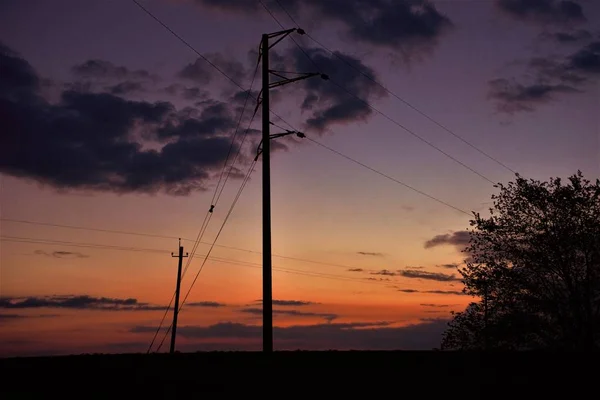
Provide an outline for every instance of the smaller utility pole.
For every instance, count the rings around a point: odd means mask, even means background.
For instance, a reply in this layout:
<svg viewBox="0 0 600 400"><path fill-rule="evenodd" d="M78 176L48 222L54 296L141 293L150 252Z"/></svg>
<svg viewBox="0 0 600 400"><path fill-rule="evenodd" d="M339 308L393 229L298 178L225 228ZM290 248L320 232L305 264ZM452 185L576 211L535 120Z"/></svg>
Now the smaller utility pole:
<svg viewBox="0 0 600 400"><path fill-rule="evenodd" d="M178 257L178 267L176 285L175 301L174 308L173 317L171 342L170 349L170 353L173 354L175 350L175 346L177 325L177 321L179 309L180 286L181 282L182 266L182 261L184 257L188 257L188 253L183 254L183 246L181 246L181 239L179 239L179 250L178 255L171 253L173 257Z"/></svg>

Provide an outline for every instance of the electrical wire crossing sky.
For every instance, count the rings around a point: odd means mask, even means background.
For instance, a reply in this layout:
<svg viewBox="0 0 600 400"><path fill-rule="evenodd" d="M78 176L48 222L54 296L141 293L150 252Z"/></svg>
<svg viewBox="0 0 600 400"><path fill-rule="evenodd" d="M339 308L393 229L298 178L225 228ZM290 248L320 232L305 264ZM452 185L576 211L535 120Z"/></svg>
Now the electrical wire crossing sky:
<svg viewBox="0 0 600 400"><path fill-rule="evenodd" d="M274 349L430 349L438 347L452 312L462 311L474 299L464 294L460 271L468 258L469 222L476 213L488 214L499 186L520 177L545 180L581 171L588 177L600 176L600 145L597 119L600 33L593 22L600 18L600 4L590 0L574 0L568 10L557 0L543 0L536 8L527 0L389 0L370 3L349 0L342 11L336 1L258 0L219 2L206 0L0 2L0 286L0 356L168 351L175 296L179 242L184 250L177 330L177 351L262 349L263 275L263 112L261 35L279 33L269 46L268 126L274 138L269 140L272 258L272 307Z"/></svg>

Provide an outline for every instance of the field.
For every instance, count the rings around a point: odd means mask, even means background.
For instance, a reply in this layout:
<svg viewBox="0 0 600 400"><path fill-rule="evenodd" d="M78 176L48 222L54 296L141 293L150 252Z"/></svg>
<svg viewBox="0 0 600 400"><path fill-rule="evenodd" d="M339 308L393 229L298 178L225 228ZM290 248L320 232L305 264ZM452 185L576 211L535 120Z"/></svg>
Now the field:
<svg viewBox="0 0 600 400"><path fill-rule="evenodd" d="M186 398L207 393L221 394L236 393L253 398L257 396L286 398L300 396L357 396L372 398L386 396L398 398L439 396L456 398L499 398L529 396L536 398L544 393L557 395L559 390L568 390L568 396L575 396L595 380L591 373L597 360L586 355L551 353L487 353L405 352L276 352L269 356L251 352L221 352L174 354L154 354L86 355L53 357L0 359L1 384L0 399L59 397L56 398Z"/></svg>

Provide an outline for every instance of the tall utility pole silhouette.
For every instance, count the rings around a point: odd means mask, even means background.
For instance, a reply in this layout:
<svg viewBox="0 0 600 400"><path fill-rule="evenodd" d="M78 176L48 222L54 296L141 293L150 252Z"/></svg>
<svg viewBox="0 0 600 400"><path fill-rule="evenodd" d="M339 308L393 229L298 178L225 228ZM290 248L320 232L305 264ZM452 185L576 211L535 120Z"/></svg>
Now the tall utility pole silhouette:
<svg viewBox="0 0 600 400"><path fill-rule="evenodd" d="M260 56L262 60L262 88L257 107L262 102L262 139L257 152L257 158L262 152L262 192L263 200L262 204L263 242L263 343L263 352L269 353L273 352L273 325L272 302L272 272L271 227L270 172L270 140L291 134L295 134L300 137L305 137L301 132L289 131L273 135L270 134L270 114L269 110L270 104L269 89L315 76L320 76L324 79L329 79L326 75L318 73L304 73L269 70L269 50L287 36L293 32L304 34L304 30L295 28L268 34L263 34L260 47ZM270 82L270 75L275 75L281 79L277 81ZM270 39L277 39L271 44L269 43ZM286 77L290 74L296 75L292 78Z"/></svg>
<svg viewBox="0 0 600 400"><path fill-rule="evenodd" d="M182 269L182 261L184 257L188 257L188 253L183 254L183 246L181 246L181 239L179 239L179 250L178 255L174 255L174 253L171 253L172 257L178 257L178 267L176 285L175 302L174 307L172 328L171 335L170 353L173 354L175 350L175 346L177 325L177 321L179 310L179 305L180 289Z"/></svg>

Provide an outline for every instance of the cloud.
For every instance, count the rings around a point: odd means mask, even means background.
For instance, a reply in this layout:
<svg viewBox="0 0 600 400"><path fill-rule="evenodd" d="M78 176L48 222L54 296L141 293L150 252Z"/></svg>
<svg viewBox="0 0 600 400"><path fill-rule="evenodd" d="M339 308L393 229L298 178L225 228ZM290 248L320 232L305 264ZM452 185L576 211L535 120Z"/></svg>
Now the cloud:
<svg viewBox="0 0 600 400"><path fill-rule="evenodd" d="M79 77L93 79L99 79L118 80L122 81L127 80L139 80L156 79L156 76L145 70L131 70L123 66L117 66L108 61L96 59L91 59L81 64L76 65L72 67L72 72Z"/></svg>
<svg viewBox="0 0 600 400"><path fill-rule="evenodd" d="M391 279L389 278L379 278L369 277L367 278L363 278L370 281L391 281Z"/></svg>
<svg viewBox="0 0 600 400"><path fill-rule="evenodd" d="M396 289L399 291L405 293L418 293L421 291L414 289L407 289L399 288L401 289Z"/></svg>
<svg viewBox="0 0 600 400"><path fill-rule="evenodd" d="M430 350L440 345L441 337L447 326L448 320L444 319L430 319L417 324L401 327L392 327L390 322L378 322L330 323L311 325L301 325L286 327L274 326L274 345L277 350L327 350L332 349L347 350ZM177 333L189 340L201 340L197 348L209 347L213 350L259 350L262 342L262 326L228 322L207 326L180 326ZM154 333L157 328L149 326L136 326L130 330L135 333ZM215 342L220 342L217 348Z"/></svg>
<svg viewBox="0 0 600 400"><path fill-rule="evenodd" d="M467 231L457 231L450 234L444 234L438 235L429 240L425 241L424 247L427 249L443 245L450 245L458 247L462 250L469 244L470 237L470 233Z"/></svg>
<svg viewBox="0 0 600 400"><path fill-rule="evenodd" d="M499 112L512 114L525 111L534 111L537 106L556 100L558 96L569 94L582 93L586 87L594 87L600 74L600 41L593 41L583 45L578 49L565 56L539 57L532 58L527 65L528 78L527 83L520 83L514 78L510 80L502 78L494 79L489 82L488 98L493 99Z"/></svg>
<svg viewBox="0 0 600 400"><path fill-rule="evenodd" d="M538 105L548 103L556 99L556 94L577 93L577 89L571 86L564 84L553 84L538 82L527 85L521 84L513 80L501 79L490 80L489 87L488 98L492 99L496 102L497 110L503 113L512 114L525 111L534 111Z"/></svg>
<svg viewBox="0 0 600 400"><path fill-rule="evenodd" d="M346 124L365 120L374 112L364 101L369 102L387 96L386 91L374 82L364 78L361 74L347 66L348 63L363 71L369 76L376 77L375 71L354 57L337 51L336 56L319 48L305 48L303 52L300 48L293 48L289 53L289 58L294 62L289 68L301 72L319 72L327 75L331 78L332 82L315 77L303 80L299 84L304 92L301 108L303 112L309 113L305 127L322 134L331 128L335 124ZM334 82L343 82L344 89L340 88ZM352 96L349 92L357 97Z"/></svg>
<svg viewBox="0 0 600 400"><path fill-rule="evenodd" d="M14 314L6 314L0 313L0 323L4 320L14 320L19 319L26 318L28 317L24 315Z"/></svg>
<svg viewBox="0 0 600 400"><path fill-rule="evenodd" d="M306 15L306 20L333 22L341 24L345 36L354 43L359 43L384 48L409 55L433 48L452 25L450 19L438 11L433 3L426 1L398 0L375 0L367 2L363 0L282 0L281 4L290 12L297 15L301 12ZM259 13L266 13L256 1L231 0L226 1L210 0L193 0L196 4L228 12ZM270 9L276 10L279 6L273 1L267 3Z"/></svg>
<svg viewBox="0 0 600 400"><path fill-rule="evenodd" d="M382 257L384 256L384 253L376 252L366 252L360 251L356 253L364 256Z"/></svg>
<svg viewBox="0 0 600 400"><path fill-rule="evenodd" d="M396 274L405 278L420 279L438 281L442 282L461 281L461 278L454 276L456 275L449 274L437 273L424 271L412 270L401 270Z"/></svg>
<svg viewBox="0 0 600 400"><path fill-rule="evenodd" d="M273 305L280 306L306 306L318 304L313 302L308 301L294 300L289 300L273 299L272 301ZM262 299L254 301L257 303L262 303Z"/></svg>
<svg viewBox="0 0 600 400"><path fill-rule="evenodd" d="M98 93L73 88L62 91L58 103L50 103L40 95L41 80L29 63L7 47L0 45L0 124L3 130L0 140L0 172L63 190L80 190L123 193L163 193L180 196L207 189L212 178L222 167L230 147L230 132L236 121L226 104L215 101L204 101L199 109L184 109L179 111L169 102L132 101L109 93ZM108 68L108 76L123 74ZM96 67L83 70L96 75ZM146 144L154 144L153 148L147 148ZM235 143L231 151L238 151Z"/></svg>
<svg viewBox="0 0 600 400"><path fill-rule="evenodd" d="M382 270L369 273L372 275L395 276L399 275L398 274L398 273L392 271L386 270L388 269L384 269Z"/></svg>
<svg viewBox="0 0 600 400"><path fill-rule="evenodd" d="M165 306L152 305L148 303L143 303L134 298L120 299L116 298L96 297L85 295L63 295L65 296L53 295L55 296L12 298L8 297L0 298L0 308L9 309L24 309L47 308L77 309L119 311L144 311L165 310Z"/></svg>
<svg viewBox="0 0 600 400"><path fill-rule="evenodd" d="M41 250L36 250L33 254L57 258L89 258L90 256L79 252L63 251L58 251L48 252Z"/></svg>
<svg viewBox="0 0 600 400"><path fill-rule="evenodd" d="M351 268L347 270L350 272L364 272L364 269L360 268Z"/></svg>
<svg viewBox="0 0 600 400"><path fill-rule="evenodd" d="M197 84L208 85L215 76L215 70L204 58L200 57L185 66L177 73L177 77L191 81ZM235 59L229 58L220 53L205 53L204 57L235 81L239 83L246 79L247 72L243 64Z"/></svg>
<svg viewBox="0 0 600 400"><path fill-rule="evenodd" d="M10 323L12 321L16 321L24 319L35 318L52 318L59 317L59 315L55 314L50 314L32 315L12 314L8 314L0 313L0 324L6 323Z"/></svg>
<svg viewBox="0 0 600 400"><path fill-rule="evenodd" d="M592 38L592 34L588 31L583 29L578 30L555 32L544 32L539 36L545 40L549 40L561 44L572 44L593 39Z"/></svg>
<svg viewBox="0 0 600 400"><path fill-rule="evenodd" d="M108 87L107 90L111 93L115 95L125 95L133 93L138 92L144 91L144 86L139 82L124 81L112 86Z"/></svg>
<svg viewBox="0 0 600 400"><path fill-rule="evenodd" d="M199 302L186 303L187 306L194 307L215 308L219 308L228 306L226 304L212 301L201 301Z"/></svg>
<svg viewBox="0 0 600 400"><path fill-rule="evenodd" d="M458 268L460 264L456 263L449 263L447 264L442 264L436 265L436 267L450 269L456 269Z"/></svg>
<svg viewBox="0 0 600 400"><path fill-rule="evenodd" d="M299 317L315 317L322 318L328 321L332 321L340 317L336 314L330 313L306 312L306 311L283 309L273 309L273 313L275 316L279 315ZM255 315L262 315L263 312L262 308L244 308L239 310L239 312Z"/></svg>
<svg viewBox="0 0 600 400"><path fill-rule="evenodd" d="M451 295L466 295L465 293L461 291L447 290L419 290L415 289L397 288L397 291L405 293L423 293L430 294Z"/></svg>
<svg viewBox="0 0 600 400"><path fill-rule="evenodd" d="M586 21L581 5L575 1L567 0L496 0L497 7L505 13L517 19L538 24L569 24L578 23Z"/></svg>

